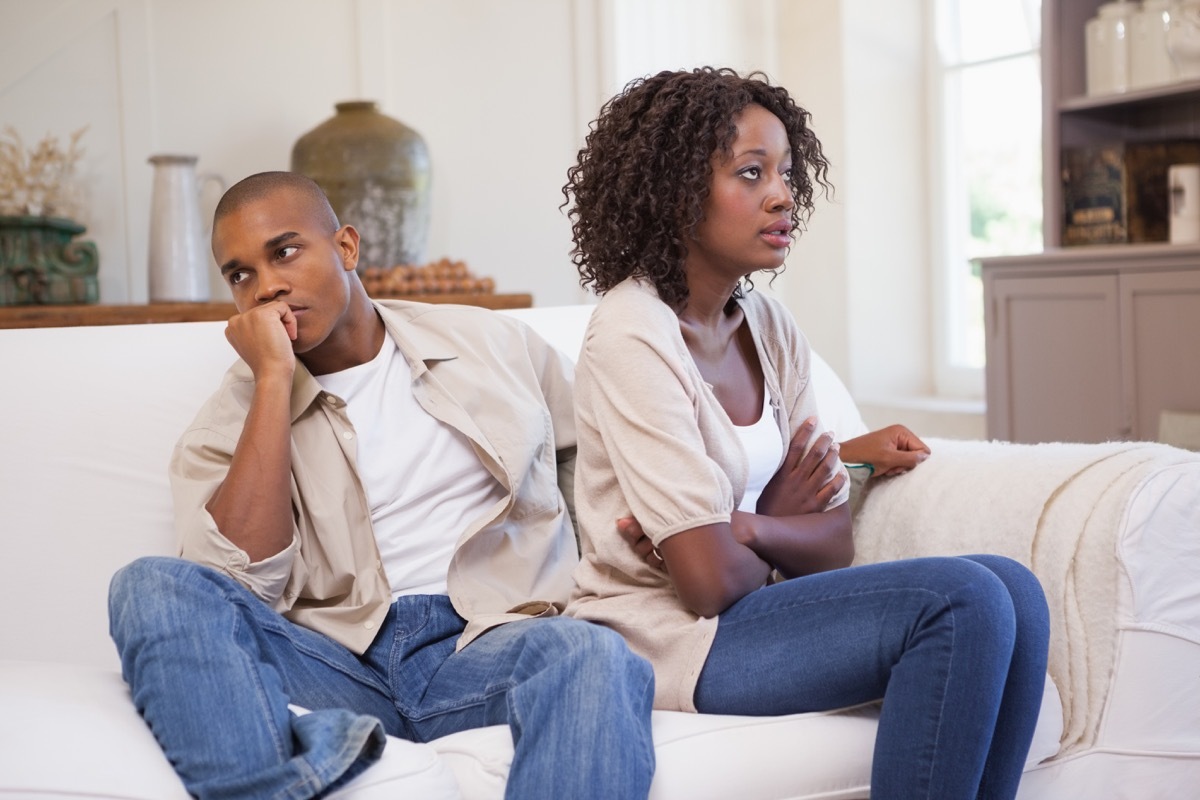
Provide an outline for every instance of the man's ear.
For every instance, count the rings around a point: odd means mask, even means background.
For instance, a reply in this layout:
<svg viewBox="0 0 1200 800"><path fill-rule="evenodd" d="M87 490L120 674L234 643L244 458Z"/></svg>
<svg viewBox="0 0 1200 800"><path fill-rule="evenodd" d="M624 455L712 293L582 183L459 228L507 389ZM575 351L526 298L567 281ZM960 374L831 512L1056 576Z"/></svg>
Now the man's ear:
<svg viewBox="0 0 1200 800"><path fill-rule="evenodd" d="M345 224L335 232L334 237L341 250L344 269L348 272L356 270L359 258L359 243L360 237L358 231L351 225Z"/></svg>

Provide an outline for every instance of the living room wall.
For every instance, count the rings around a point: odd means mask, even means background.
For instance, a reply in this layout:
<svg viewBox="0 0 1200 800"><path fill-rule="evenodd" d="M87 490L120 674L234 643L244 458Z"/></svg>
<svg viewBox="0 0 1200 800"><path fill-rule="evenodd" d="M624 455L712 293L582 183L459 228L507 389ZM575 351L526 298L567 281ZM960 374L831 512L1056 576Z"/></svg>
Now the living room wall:
<svg viewBox="0 0 1200 800"><path fill-rule="evenodd" d="M577 40L588 28L578 17L590 4L549 0L516 0L500 3L471 0L209 0L203 3L153 0L0 0L0 124L12 124L28 144L51 132L61 139L85 125L83 174L90 201L86 223L101 252L101 299L109 303L145 301L148 293L146 261L152 169L145 159L156 152L198 154L200 170L220 173L229 183L256 171L288 168L292 145L298 137L332 115L337 101L364 98L378 100L382 110L415 128L426 138L433 160L433 210L427 259L463 259L475 272L496 277L499 291L531 291L540 305L583 299L566 260L570 230L558 209L561 185L581 132L577 62L594 58L595 43Z"/></svg>
<svg viewBox="0 0 1200 800"><path fill-rule="evenodd" d="M836 194L822 204L789 259L788 270L771 288L794 311L813 344L838 369L875 424L900 419L931 390L928 219L926 209L922 15L926 0L275 0L187 2L169 0L0 0L0 125L12 124L27 142L85 127L83 173L90 202L86 223L101 252L101 299L109 303L146 301L152 153L198 154L200 168L233 181L255 171L287 168L294 140L330 116L339 100L368 98L424 135L433 159L433 212L427 258L463 259L476 273L496 278L498 291L532 292L538 305L586 301L568 261L570 226L559 208L561 184L592 118L604 100L630 78L660 69L714 63L765 70L809 108L832 161ZM226 296L214 273L214 297Z"/></svg>

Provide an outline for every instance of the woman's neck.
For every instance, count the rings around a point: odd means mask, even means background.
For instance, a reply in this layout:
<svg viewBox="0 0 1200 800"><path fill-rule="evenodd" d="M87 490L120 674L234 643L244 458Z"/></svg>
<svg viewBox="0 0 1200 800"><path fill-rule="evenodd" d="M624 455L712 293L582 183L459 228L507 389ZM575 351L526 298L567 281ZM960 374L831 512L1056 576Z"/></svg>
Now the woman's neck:
<svg viewBox="0 0 1200 800"><path fill-rule="evenodd" d="M705 328L715 331L725 328L734 309L730 302L738 284L712 277L696 278L689 276L687 281L689 292L688 298L684 306L678 313L681 323L694 328Z"/></svg>

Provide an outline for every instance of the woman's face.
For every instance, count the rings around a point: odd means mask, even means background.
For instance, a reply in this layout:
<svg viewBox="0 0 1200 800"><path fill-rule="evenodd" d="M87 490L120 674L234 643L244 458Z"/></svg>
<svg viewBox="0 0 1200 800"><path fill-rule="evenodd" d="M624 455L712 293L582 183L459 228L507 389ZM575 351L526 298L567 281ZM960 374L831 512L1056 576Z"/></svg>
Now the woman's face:
<svg viewBox="0 0 1200 800"><path fill-rule="evenodd" d="M790 145L784 125L775 115L760 105L751 104L735 118L737 133L729 153L718 152L713 156L710 192L703 206L704 217L695 230L684 267L690 281L703 277L722 277L734 282L752 272L780 268L792 242L791 210L794 204L790 180L792 165Z"/></svg>

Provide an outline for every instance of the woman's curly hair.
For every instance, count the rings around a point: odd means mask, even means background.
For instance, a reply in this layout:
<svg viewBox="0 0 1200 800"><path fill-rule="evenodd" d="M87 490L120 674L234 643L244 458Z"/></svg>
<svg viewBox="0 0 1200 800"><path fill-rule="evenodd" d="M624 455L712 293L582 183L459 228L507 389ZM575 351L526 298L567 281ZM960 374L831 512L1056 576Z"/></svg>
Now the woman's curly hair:
<svg viewBox="0 0 1200 800"><path fill-rule="evenodd" d="M703 216L703 207L709 193L712 157L716 152L731 153L738 114L751 103L761 105L781 120L787 132L793 164L791 187L794 203L791 214L794 230L802 230L813 210L814 186L829 190L828 163L809 124L811 114L796 104L784 88L771 85L761 72L742 77L732 69L705 67L690 71L666 72L633 81L601 108L563 188L575 245L570 255L579 272L582 285L602 295L629 276L639 276L654 284L661 299L677 310L687 302L688 290L683 270L688 244Z"/></svg>

